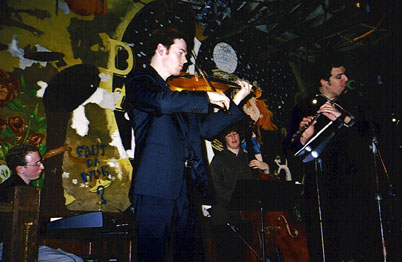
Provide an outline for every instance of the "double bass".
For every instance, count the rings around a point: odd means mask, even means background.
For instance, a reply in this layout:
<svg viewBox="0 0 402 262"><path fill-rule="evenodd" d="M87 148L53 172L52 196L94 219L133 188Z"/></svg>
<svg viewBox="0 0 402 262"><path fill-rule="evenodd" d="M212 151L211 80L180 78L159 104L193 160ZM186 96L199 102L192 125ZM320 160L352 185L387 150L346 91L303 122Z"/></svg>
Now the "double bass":
<svg viewBox="0 0 402 262"><path fill-rule="evenodd" d="M309 262L309 256L307 246L306 233L304 227L294 224L287 212L281 211L268 211L263 214L264 219L265 245L265 252L271 261L284 262ZM249 251L249 262L257 262L261 261L262 255L262 240L260 214L256 211L242 211L243 217L252 223L254 227L254 238L251 245L256 253Z"/></svg>
<svg viewBox="0 0 402 262"><path fill-rule="evenodd" d="M261 217L260 211L250 210L243 210L241 213L244 219L248 220L253 225L254 231L254 238L251 246L253 250L249 249L249 262L257 262L262 261L263 254L262 247L264 242L266 257L270 258L270 261L283 262L309 262L309 257L307 245L306 232L304 226L300 223L295 223L296 215L290 217L289 212L283 211L264 211ZM273 180L272 176L261 175L258 179L267 180ZM261 229L262 219L263 218L264 230ZM295 206L292 211L297 211L297 206Z"/></svg>
<svg viewBox="0 0 402 262"><path fill-rule="evenodd" d="M264 255L270 259L270 261L283 262L309 262L309 257L306 236L306 230L302 225L295 223L293 218L285 211L264 211L261 216L261 211L247 210L241 211L242 216L252 224L254 229L254 238L249 251L249 262L255 262L262 261ZM268 180L273 182L278 179L276 176L263 174L259 173L257 177L253 176L256 180ZM254 151L251 151L253 146L248 146L248 152L251 153L250 159L253 158ZM295 206L293 211L297 211L297 206ZM265 245L265 255L262 250ZM262 224L264 225L264 229L262 229Z"/></svg>

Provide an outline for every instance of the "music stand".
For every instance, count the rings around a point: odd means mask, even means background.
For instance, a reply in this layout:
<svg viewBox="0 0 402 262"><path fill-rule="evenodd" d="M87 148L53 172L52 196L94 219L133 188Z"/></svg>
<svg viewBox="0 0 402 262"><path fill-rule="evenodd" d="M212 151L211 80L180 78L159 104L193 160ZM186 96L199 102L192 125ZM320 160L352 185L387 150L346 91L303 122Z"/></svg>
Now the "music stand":
<svg viewBox="0 0 402 262"><path fill-rule="evenodd" d="M261 229L262 239L262 261L266 262L265 245L265 234L264 215L264 211L284 211L295 205L297 200L300 196L301 189L302 185L295 184L289 181L273 181L263 180L243 179L239 179L232 194L231 200L229 204L229 210L260 210Z"/></svg>
<svg viewBox="0 0 402 262"><path fill-rule="evenodd" d="M331 121L327 124L320 130L311 138L309 140L301 149L297 151L294 155L296 157L302 158L303 162L306 163L316 159L319 157L329 142L336 134L338 129L344 126L343 122Z"/></svg>
<svg viewBox="0 0 402 262"><path fill-rule="evenodd" d="M318 211L320 223L321 243L323 257L323 261L326 261L323 224L320 193L319 178L318 180L319 174L322 174L322 159L318 158L325 149L327 145L330 141L338 132L344 125L344 121L335 120L328 123L313 136L309 140L303 147L294 154L295 157L299 157L305 163L315 160L315 171L316 187L317 195Z"/></svg>

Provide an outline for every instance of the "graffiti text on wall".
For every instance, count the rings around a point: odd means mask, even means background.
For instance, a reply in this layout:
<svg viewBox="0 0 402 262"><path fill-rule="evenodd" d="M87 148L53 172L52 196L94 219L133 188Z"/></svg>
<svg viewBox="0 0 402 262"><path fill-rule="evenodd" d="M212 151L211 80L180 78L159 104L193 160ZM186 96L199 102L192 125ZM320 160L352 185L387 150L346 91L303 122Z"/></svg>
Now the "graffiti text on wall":
<svg viewBox="0 0 402 262"><path fill-rule="evenodd" d="M83 145L77 147L76 151L79 158L83 158L87 159L87 167L89 171L85 171L81 173L81 177L85 183L91 181L98 179L102 176L102 177L106 177L110 174L108 170L108 165L99 165L98 156L104 157L106 152L106 145L90 145L92 146Z"/></svg>

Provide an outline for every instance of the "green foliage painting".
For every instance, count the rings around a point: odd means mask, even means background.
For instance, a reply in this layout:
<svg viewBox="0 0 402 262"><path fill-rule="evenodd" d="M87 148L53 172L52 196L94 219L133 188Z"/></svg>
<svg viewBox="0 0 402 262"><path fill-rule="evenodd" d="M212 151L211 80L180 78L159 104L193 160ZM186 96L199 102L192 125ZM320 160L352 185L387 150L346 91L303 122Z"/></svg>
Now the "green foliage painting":
<svg viewBox="0 0 402 262"><path fill-rule="evenodd" d="M38 147L42 155L46 152L45 136L46 132L46 118L44 113L41 99L37 95L38 90L27 86L22 75L18 79L11 76L6 72L1 70L0 73L0 146L1 150L0 155L0 162L5 165L5 158L9 149L19 144L30 144ZM43 176L35 185L41 186L43 182Z"/></svg>

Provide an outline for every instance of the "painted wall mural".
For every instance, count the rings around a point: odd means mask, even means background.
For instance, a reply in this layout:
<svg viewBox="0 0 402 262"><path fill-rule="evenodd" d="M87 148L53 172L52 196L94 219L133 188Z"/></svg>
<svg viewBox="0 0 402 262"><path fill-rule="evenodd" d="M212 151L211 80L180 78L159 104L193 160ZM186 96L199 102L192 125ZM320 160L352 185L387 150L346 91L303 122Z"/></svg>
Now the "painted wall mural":
<svg viewBox="0 0 402 262"><path fill-rule="evenodd" d="M33 96L37 91L26 85L23 77L17 78L12 76L7 72L1 69L0 70L0 107L1 111L0 120L0 135L1 151L4 156L12 146L18 143L27 143L38 147L40 151L44 153L45 149L44 140L45 136L46 120L43 112L41 109L41 102L39 98ZM1 180L8 178L11 172L5 168L2 168Z"/></svg>
<svg viewBox="0 0 402 262"><path fill-rule="evenodd" d="M212 72L222 66L230 68L229 73L255 83L261 91L255 99L251 100L245 110L258 110L257 131L266 161L283 176L290 175L285 160L281 158L280 139L286 134L287 116L293 104L292 97L298 90L291 68L281 61L259 61L247 56L247 48L261 48L244 45L246 39L227 39L225 43L221 42L220 46L232 46L230 59L222 58L222 51L218 54L215 40L203 35L202 30L189 6L184 4L171 4L164 1L94 0L89 1L57 0L31 0L10 1L0 0L2 12L5 16L0 28L0 180L4 180L10 173L5 166L4 158L9 148L18 143L30 143L39 147L45 160L45 178L37 183L43 187L42 194L51 201L43 203L49 210L99 210L117 212L128 207L128 192L131 181L133 146L131 129L127 126L124 109L125 79L132 69L145 67L148 59L146 40L154 29L166 27L175 27L194 38L194 43L188 43L188 49L198 53L198 61L205 70ZM194 57L185 69L194 72Z"/></svg>
<svg viewBox="0 0 402 262"><path fill-rule="evenodd" d="M122 98L122 92L112 92L113 74L126 75L132 68L133 59L130 48L120 41L122 29L143 6L129 1L56 1L56 9L53 1L44 0L36 1L9 1L1 0L2 12L7 15L0 30L0 147L1 181L5 180L11 173L5 166L5 156L10 148L18 143L30 143L39 147L45 160L45 179L40 181L39 186L43 186L43 194L53 201L44 204L51 210L62 210L66 208L72 210L99 210L115 212L123 210L129 205L127 197L131 179L131 165L121 142L114 115L115 106ZM124 49L131 53L126 58L126 67L122 69L114 66L117 49Z"/></svg>

